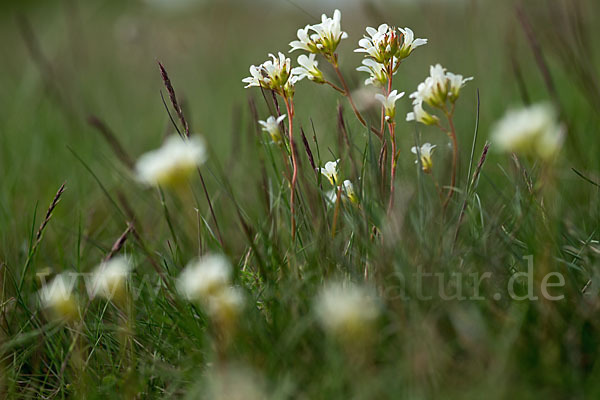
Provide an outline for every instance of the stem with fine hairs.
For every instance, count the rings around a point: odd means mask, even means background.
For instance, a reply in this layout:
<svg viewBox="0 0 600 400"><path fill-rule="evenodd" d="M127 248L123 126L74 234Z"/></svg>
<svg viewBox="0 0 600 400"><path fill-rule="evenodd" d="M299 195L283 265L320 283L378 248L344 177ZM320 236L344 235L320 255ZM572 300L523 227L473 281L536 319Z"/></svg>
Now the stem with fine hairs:
<svg viewBox="0 0 600 400"><path fill-rule="evenodd" d="M293 170L292 175L290 182L291 189L290 198L291 221L291 225L292 241L296 240L295 239L296 231L295 208L295 188L297 179L298 169L296 155L295 146L293 138L293 122L294 110L293 101L286 96L283 96L287 111L289 124L288 127L288 131L290 146L290 150L292 161Z"/></svg>

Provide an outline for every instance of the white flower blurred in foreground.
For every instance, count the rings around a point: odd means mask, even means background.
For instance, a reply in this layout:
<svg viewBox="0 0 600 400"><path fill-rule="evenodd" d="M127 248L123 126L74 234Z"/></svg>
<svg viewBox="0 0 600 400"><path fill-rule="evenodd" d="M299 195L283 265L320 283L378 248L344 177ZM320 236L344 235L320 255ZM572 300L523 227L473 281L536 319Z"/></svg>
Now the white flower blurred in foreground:
<svg viewBox="0 0 600 400"><path fill-rule="evenodd" d="M228 365L224 368L217 368L209 372L200 390L205 391L205 396L200 398L205 398L213 400L261 400L270 398L265 391L265 386L263 378L259 373L254 370L242 365L237 365Z"/></svg>
<svg viewBox="0 0 600 400"><path fill-rule="evenodd" d="M368 339L373 332L374 325L379 315L380 310L374 295L365 288L352 284L334 283L328 285L323 288L317 297L315 303L315 309L318 320L327 333L343 340L358 341Z"/></svg>
<svg viewBox="0 0 600 400"><path fill-rule="evenodd" d="M49 313L50 317L59 320L72 321L78 319L79 315L79 311L78 304L73 292L76 278L76 274L63 273L58 275L50 283L45 283L39 293L39 298L42 305Z"/></svg>
<svg viewBox="0 0 600 400"><path fill-rule="evenodd" d="M178 281L178 288L181 294L189 300L196 301L206 299L215 294L221 291L229 285L231 278L232 268L230 263L227 258L222 255L210 254L190 262L185 268L181 274Z"/></svg>
<svg viewBox="0 0 600 400"><path fill-rule="evenodd" d="M502 119L497 122L492 129L491 138L498 149L504 151L518 153L522 155L536 157L547 160L555 156L562 145L564 137L564 126L558 122L556 112L551 105L542 103L515 110L509 110Z"/></svg>
<svg viewBox="0 0 600 400"><path fill-rule="evenodd" d="M115 299L120 300L124 299L126 291L126 283L130 272L132 268L129 259L123 256L118 256L100 264L94 271L92 279L92 298L98 295L109 300Z"/></svg>
<svg viewBox="0 0 600 400"><path fill-rule="evenodd" d="M196 168L205 162L207 157L205 145L203 139L199 136L192 136L189 138L182 138L176 135L172 135L165 142L161 148L147 153L141 156L136 165L136 171L139 180L147 185L177 187L186 182L187 178L196 170Z"/></svg>
<svg viewBox="0 0 600 400"><path fill-rule="evenodd" d="M179 277L177 285L179 291L187 300L200 303L206 312L220 328L226 331L232 330L244 305L244 299L241 290L231 286L232 267L229 261L224 255L212 255L204 256L188 264Z"/></svg>

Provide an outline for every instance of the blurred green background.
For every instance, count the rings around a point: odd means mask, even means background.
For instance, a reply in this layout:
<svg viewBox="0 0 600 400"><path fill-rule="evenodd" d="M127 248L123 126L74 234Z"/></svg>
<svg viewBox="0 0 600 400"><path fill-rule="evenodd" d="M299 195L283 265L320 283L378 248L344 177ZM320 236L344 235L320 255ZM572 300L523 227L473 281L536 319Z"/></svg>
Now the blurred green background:
<svg viewBox="0 0 600 400"><path fill-rule="evenodd" d="M99 133L86 122L93 114L112 130L132 158L157 147L172 129L159 94L163 87L156 60L165 65L194 131L206 137L212 155L205 174L218 218L229 237L243 237L231 202L217 177L224 171L250 221L261 218L261 152L248 103L253 99L263 120L269 115L259 90L244 90L241 79L248 75L248 66L264 62L269 52L287 51L299 27L317 22L321 13L331 14L336 7L342 11L342 27L350 36L339 46L340 64L352 88L360 89L366 76L355 71L363 56L352 52L366 27L383 23L412 28L417 37L429 38L429 43L415 51L401 67L393 86L408 95L399 102L397 134L401 151L398 191L411 194L416 185L414 159L409 150L415 139L415 125L403 122L403 115L411 108L408 96L427 75L431 64L440 63L451 71L475 78L462 90L455 117L462 154L461 176L464 181L476 116L478 90L481 98L478 153L492 125L510 107L544 100L554 103L569 130L555 179L559 183L560 247L571 258L567 244L577 247L596 232L598 217L598 190L573 173L572 167L598 183L600 178L598 127L600 123L599 58L600 3L596 0L460 1L196 1L86 1L82 0L0 2L0 261L17 272L27 256L29 237L62 181L68 185L38 252L36 269L47 266L57 271L74 267L88 270L100 260L124 228L98 182L112 195L123 192L141 217L146 240L164 239L168 231L155 198L140 190ZM342 103L352 136L364 141L364 131L348 109L347 102L330 89L304 81L296 87L296 120L312 137L312 123L325 161L337 154L336 106ZM473 241L470 257L479 258L478 245L501 231L504 221L493 220L503 209L502 189L514 185L505 171L507 157L493 153L486 163L479 188L481 199L496 226L482 228L481 242ZM547 381L530 373L545 383L563 378L562 359L547 355ZM448 139L433 128L416 127L423 140L445 147ZM493 248L481 250L480 265L501 265L510 254L488 257ZM517 348L524 370L541 362L547 354L523 353ZM534 251L536 244L515 241L498 244L500 254L510 245L524 252ZM432 341L419 344L424 348L446 349L445 336L432 333ZM524 325L532 336L524 335L523 348L537 341L535 321ZM229 239L234 254L241 256L248 243ZM543 338L550 349L557 342L552 334L569 329L562 325ZM499 339L497 347L481 345L493 356L504 351ZM439 151L439 174L446 174L443 167L448 151ZM504 331L489 323L490 342ZM464 368L476 376L483 371L473 362ZM500 377L508 381L523 370L515 369ZM591 268L576 277L584 282L594 273ZM561 305L563 319L568 326L569 305ZM583 381L588 365L575 359L573 365L581 366ZM421 332L417 321L404 333ZM457 394L466 382L454 382ZM393 382L395 371L381 378ZM333 78L332 71L321 61L326 74ZM248 349L256 345L248 334ZM587 314L581 316L581 325L587 324ZM448 372L454 359L446 358ZM485 308L481 315L496 315ZM261 339L268 344L270 335Z"/></svg>
<svg viewBox="0 0 600 400"><path fill-rule="evenodd" d="M162 86L156 60L164 62L194 130L208 139L213 159L223 165L233 185L243 185L240 195L250 203L258 198L257 172L251 180L248 173L258 167L248 102L249 97L256 99L261 120L269 115L259 92L244 89L240 79L248 75L248 65L263 62L269 52L287 51L297 29L340 7L343 27L350 35L339 47L341 66L353 88L361 88L365 75L354 71L362 57L352 51L366 28L383 22L412 28L418 36L430 41L402 65L394 87L409 94L428 75L428 66L439 62L452 71L476 78L463 90L457 113L460 142L470 145L475 123L477 89L481 95L480 142L487 137L489 127L509 106L538 101L557 101L570 130L565 153L570 165L595 176L598 169L596 130L598 123L597 46L598 27L592 21L599 14L596 1L435 1L375 2L319 1L87 1L3 2L1 7L0 124L0 249L6 261L15 261L28 233L37 202L47 203L61 183L67 180L69 192L52 228L68 232L82 224L91 236L108 228L112 238L119 230L107 215L101 188L74 154L78 155L108 188L121 188L131 182L100 135L85 120L91 115L97 116L113 131L133 158L159 145L171 128L159 94ZM297 87L297 121L308 130L312 121L326 160L329 156L328 145L335 152L336 104L348 104L331 90L304 81ZM399 176L413 173L409 150L414 141L414 125L400 122L398 132L402 152ZM550 89L536 61L536 45L553 78ZM520 8L535 32L535 44L529 40L517 15ZM446 145L446 137L424 128L423 140ZM572 190L573 200L588 205L587 195ZM358 122L347 112L350 130L360 131ZM401 99L399 116L409 110L409 99ZM208 174L208 184L212 192L220 190ZM580 180L567 168L563 179ZM583 207L581 218L589 211Z"/></svg>

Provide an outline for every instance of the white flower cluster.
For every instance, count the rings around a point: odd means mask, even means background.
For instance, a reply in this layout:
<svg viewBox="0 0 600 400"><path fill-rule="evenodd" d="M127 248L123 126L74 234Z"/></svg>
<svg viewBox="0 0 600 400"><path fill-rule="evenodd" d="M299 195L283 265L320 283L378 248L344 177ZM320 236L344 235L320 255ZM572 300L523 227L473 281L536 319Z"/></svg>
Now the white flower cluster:
<svg viewBox="0 0 600 400"><path fill-rule="evenodd" d="M370 27L366 28L367 34L358 43L359 47L354 51L364 53L375 61L386 66L392 62L395 64L407 57L418 47L427 43L427 39L419 38L415 40L413 31L409 28L399 28L391 27L386 24L381 24L377 29Z"/></svg>
<svg viewBox="0 0 600 400"><path fill-rule="evenodd" d="M218 323L221 328L229 330L233 327L243 306L243 295L238 288L231 286L232 267L228 259L221 255L209 254L189 263L182 272L178 280L178 290L187 300L200 303L210 317Z"/></svg>
<svg viewBox="0 0 600 400"><path fill-rule="evenodd" d="M283 53L279 52L277 57L273 54L269 54L270 59L257 66L251 65L249 70L251 75L241 81L247 84L244 88L254 87L254 86L272 90L284 96L289 96L293 95L295 85L301 78L292 71L290 58L286 57Z"/></svg>
<svg viewBox="0 0 600 400"><path fill-rule="evenodd" d="M438 118L425 111L423 107L423 103L436 108L445 109L447 100L454 105L459 96L460 90L468 81L473 79L472 77L466 78L460 75L449 72L439 64L430 67L430 76L423 82L418 85L417 90L410 95L413 100L413 111L407 114L407 121L415 121L420 122L426 125L432 125L437 124Z"/></svg>
<svg viewBox="0 0 600 400"><path fill-rule="evenodd" d="M545 160L553 158L562 145L564 137L564 126L557 121L557 116L553 107L548 104L536 104L525 108L516 110L509 110L503 118L496 123L492 129L491 138L499 150L518 153L528 156L538 157Z"/></svg>
<svg viewBox="0 0 600 400"><path fill-rule="evenodd" d="M298 40L290 42L291 50L289 51L302 50L316 54L322 54L329 57L333 56L341 40L348 37L347 33L341 30L341 12L336 9L333 14L333 18L329 18L323 13L321 23L313 25L307 25L303 28L297 31Z"/></svg>

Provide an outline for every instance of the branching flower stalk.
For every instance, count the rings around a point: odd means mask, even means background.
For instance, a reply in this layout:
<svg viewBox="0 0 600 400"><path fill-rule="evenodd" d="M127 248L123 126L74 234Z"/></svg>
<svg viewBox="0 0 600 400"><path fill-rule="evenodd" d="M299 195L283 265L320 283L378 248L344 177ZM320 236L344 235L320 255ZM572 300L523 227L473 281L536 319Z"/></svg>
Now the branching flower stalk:
<svg viewBox="0 0 600 400"><path fill-rule="evenodd" d="M291 157L292 161L292 175L290 179L290 191L291 232L292 240L295 241L296 231L295 208L295 192L298 173L298 167L295 146L293 138L293 124L294 112L293 97L296 83L306 77L312 77L318 80L322 78L320 72L316 67L317 65L313 57L304 57L300 63L301 67L291 68L291 60L283 55L280 51L277 56L270 54L271 59L266 61L258 66L251 65L250 70L251 76L243 79L242 82L246 83L246 88L253 87L258 87L262 89L267 89L278 95L283 99L286 106L288 121L288 133Z"/></svg>
<svg viewBox="0 0 600 400"><path fill-rule="evenodd" d="M456 102L458 99L461 88L473 77L465 78L461 75L449 72L439 64L430 67L430 76L425 81L418 85L417 90L409 96L413 99L413 111L407 114L406 120L419 122L425 125L431 125L436 126L448 136L452 144L452 162L450 186L446 197L443 203L443 209L445 210L454 192L456 183L456 176L458 165L458 146L455 127L453 120ZM448 128L443 127L438 117L431 114L423 108L424 104L442 111L448 122Z"/></svg>

